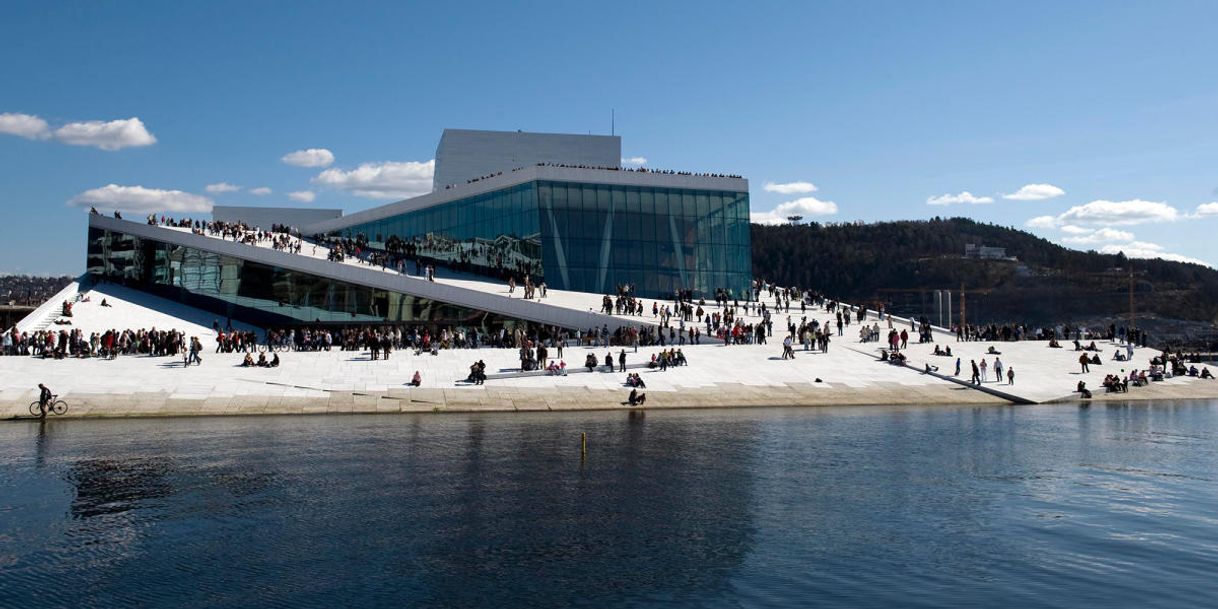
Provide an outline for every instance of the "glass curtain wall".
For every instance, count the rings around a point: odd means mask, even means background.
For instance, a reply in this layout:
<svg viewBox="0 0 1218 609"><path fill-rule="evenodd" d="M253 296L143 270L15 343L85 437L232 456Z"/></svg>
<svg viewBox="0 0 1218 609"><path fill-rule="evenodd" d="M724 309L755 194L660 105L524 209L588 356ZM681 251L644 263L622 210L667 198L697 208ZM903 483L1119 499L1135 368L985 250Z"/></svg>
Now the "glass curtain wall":
<svg viewBox="0 0 1218 609"><path fill-rule="evenodd" d="M501 277L508 271L522 279L526 272L538 283L544 281L552 288L598 293L615 292L620 285L632 285L636 294L663 299L684 288L710 298L718 288L744 298L752 281L748 193L544 181L534 182L343 229L345 237L365 236L374 248L382 249L394 238L418 246L417 256L457 268Z"/></svg>
<svg viewBox="0 0 1218 609"><path fill-rule="evenodd" d="M708 297L717 289L727 289L737 296L745 297L752 277L747 193L555 182L540 182L538 191L542 217L543 251L549 285L587 292L608 293L623 285L633 286L633 291L647 297L671 297L676 290L687 289Z"/></svg>
<svg viewBox="0 0 1218 609"><path fill-rule="evenodd" d="M521 276L529 274L538 282L543 279L543 269L535 183L527 183L503 190L491 192L404 214L343 229L341 235L352 238L363 235L375 249L386 249L392 237L397 237L404 248L409 247L412 254L454 268L498 276L509 273Z"/></svg>

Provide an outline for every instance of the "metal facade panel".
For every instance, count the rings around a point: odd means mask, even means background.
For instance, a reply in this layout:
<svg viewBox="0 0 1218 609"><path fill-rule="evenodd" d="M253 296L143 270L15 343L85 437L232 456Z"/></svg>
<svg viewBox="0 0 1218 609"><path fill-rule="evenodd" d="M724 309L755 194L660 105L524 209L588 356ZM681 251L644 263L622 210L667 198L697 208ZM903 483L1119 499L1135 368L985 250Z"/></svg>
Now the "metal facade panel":
<svg viewBox="0 0 1218 609"><path fill-rule="evenodd" d="M464 184L469 180L540 163L554 163L614 168L619 167L621 156L621 140L620 136L563 134L447 129L443 133L436 154L436 165L433 180L433 190L439 190L450 185Z"/></svg>

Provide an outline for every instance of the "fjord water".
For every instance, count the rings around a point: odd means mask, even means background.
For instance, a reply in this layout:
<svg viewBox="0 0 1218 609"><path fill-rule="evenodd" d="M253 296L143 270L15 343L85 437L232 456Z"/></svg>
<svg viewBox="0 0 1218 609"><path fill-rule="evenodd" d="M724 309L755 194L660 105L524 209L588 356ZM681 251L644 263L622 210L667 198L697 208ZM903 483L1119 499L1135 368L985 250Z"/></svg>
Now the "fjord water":
<svg viewBox="0 0 1218 609"><path fill-rule="evenodd" d="M60 421L0 425L0 606L6 607L492 607L738 606L743 607L1210 607L1218 600L1218 402L1096 405L1090 406L771 409L684 412L226 418ZM588 456L580 461L579 433L588 433Z"/></svg>

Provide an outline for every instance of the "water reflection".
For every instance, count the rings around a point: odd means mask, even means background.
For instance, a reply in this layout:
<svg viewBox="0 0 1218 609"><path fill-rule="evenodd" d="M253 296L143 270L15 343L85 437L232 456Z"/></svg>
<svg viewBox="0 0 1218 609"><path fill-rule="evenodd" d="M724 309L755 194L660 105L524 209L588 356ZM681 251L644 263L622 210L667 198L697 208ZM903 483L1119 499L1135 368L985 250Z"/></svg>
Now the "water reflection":
<svg viewBox="0 0 1218 609"><path fill-rule="evenodd" d="M71 463L67 478L75 493L70 506L70 513L75 518L82 519L124 513L152 500L167 497L174 492L167 478L172 473L169 463L162 459L138 458L134 459L82 459Z"/></svg>
<svg viewBox="0 0 1218 609"><path fill-rule="evenodd" d="M1210 515L1218 496L1213 480L1218 404L1159 406L793 410L455 416L76 421L0 428L0 523L0 607L103 606L483 607L488 606L801 606L818 602L856 606L1166 606L1202 606L1218 592L1210 574L1218 565L1218 520ZM580 458L580 433L588 433L588 457Z"/></svg>

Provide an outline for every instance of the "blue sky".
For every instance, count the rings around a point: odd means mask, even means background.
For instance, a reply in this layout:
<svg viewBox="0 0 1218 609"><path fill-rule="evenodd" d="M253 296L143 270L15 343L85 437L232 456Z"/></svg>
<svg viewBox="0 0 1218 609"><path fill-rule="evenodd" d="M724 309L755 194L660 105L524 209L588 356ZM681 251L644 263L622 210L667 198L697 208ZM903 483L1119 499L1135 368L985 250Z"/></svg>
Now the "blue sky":
<svg viewBox="0 0 1218 609"><path fill-rule="evenodd" d="M751 179L752 209L760 221L796 212L820 221L869 221L959 215L1022 228L1073 247L1218 262L1210 237L1218 227L1218 189L1218 2L1067 2L523 3L371 3L349 2L6 2L0 29L0 272L79 273L84 264L84 202L132 210L161 207L200 211L210 205L307 205L358 210L425 188L435 147L443 127L607 134L612 107L626 157L644 156L649 167L740 173Z"/></svg>

